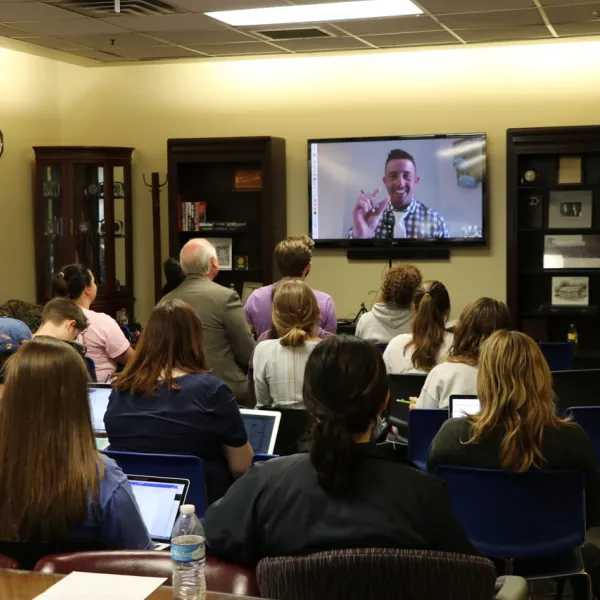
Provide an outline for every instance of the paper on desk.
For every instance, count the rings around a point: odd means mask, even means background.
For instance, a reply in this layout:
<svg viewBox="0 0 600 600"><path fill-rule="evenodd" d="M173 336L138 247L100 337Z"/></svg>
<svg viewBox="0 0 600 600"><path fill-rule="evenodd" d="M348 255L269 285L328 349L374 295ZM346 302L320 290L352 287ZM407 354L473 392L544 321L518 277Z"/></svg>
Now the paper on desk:
<svg viewBox="0 0 600 600"><path fill-rule="evenodd" d="M166 578L117 575L76 572L73 572L40 595L34 600L144 600L165 582Z"/></svg>

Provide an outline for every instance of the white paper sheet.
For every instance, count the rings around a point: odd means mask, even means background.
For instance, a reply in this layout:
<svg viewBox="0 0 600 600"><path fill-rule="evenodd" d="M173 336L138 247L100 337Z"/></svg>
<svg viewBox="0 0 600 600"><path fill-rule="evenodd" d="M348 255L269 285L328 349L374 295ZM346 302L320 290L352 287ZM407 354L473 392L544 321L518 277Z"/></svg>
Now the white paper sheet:
<svg viewBox="0 0 600 600"><path fill-rule="evenodd" d="M119 575L73 572L40 595L34 600L144 600L165 582L166 578L131 576Z"/></svg>

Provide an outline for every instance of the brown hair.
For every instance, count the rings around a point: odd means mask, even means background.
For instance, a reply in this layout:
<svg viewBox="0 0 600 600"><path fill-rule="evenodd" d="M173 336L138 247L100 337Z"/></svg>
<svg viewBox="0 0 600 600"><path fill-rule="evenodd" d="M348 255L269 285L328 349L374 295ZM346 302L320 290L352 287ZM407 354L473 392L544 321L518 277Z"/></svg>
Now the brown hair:
<svg viewBox="0 0 600 600"><path fill-rule="evenodd" d="M79 264L72 264L63 267L61 271L57 273L53 276L51 284L53 296L70 298L76 300L81 296L86 288L92 285L93 279L91 272L85 265Z"/></svg>
<svg viewBox="0 0 600 600"><path fill-rule="evenodd" d="M503 434L500 450L501 467L508 471L522 472L534 467L541 467L544 460L541 450L544 428L548 426L555 427L571 425L568 421L558 418L554 411L551 373L539 346L528 336L517 331L500 330L492 334L482 345L478 370L477 387L481 405L480 413L467 418L471 424L471 438L465 443L476 443L496 428L502 428Z"/></svg>
<svg viewBox="0 0 600 600"><path fill-rule="evenodd" d="M60 325L65 321L75 321L75 329L82 331L86 329L89 324L87 319L80 306L76 304L72 299L59 297L48 302L44 307L41 318L42 325L49 321L56 325Z"/></svg>
<svg viewBox="0 0 600 600"><path fill-rule="evenodd" d="M291 236L286 239L279 242L275 248L275 259L283 277L301 277L304 271L312 259L312 249L314 246L314 241L306 235Z"/></svg>
<svg viewBox="0 0 600 600"><path fill-rule="evenodd" d="M77 352L67 344L53 338L42 336L27 342L6 364L6 381L0 409L0 496L3 500L0 515L0 539L25 542L32 541L48 542L59 541L86 515L89 493L97 503L99 482L102 476L102 463L98 460L91 421L87 387L88 375L84 364Z"/></svg>
<svg viewBox="0 0 600 600"><path fill-rule="evenodd" d="M176 299L168 299L160 302L153 310L138 343L133 359L128 362L124 369L117 377L113 385L114 389L121 391L131 391L133 395L150 396L155 395L161 376L170 390L179 390L178 386L174 379L173 370L179 370L188 374L209 372L203 349L203 330L200 318L187 303Z"/></svg>
<svg viewBox="0 0 600 600"><path fill-rule="evenodd" d="M460 316L454 331L454 341L447 360L451 362L463 363L474 366L478 363L481 344L495 331L501 329L508 329L510 325L510 316L507 306L502 302L486 297L482 297L466 306Z"/></svg>
<svg viewBox="0 0 600 600"><path fill-rule="evenodd" d="M409 308L413 299L415 291L422 281L422 275L419 269L412 265L401 265L387 270L383 281L380 301L399 308Z"/></svg>
<svg viewBox="0 0 600 600"><path fill-rule="evenodd" d="M319 322L320 314L319 307L313 291L303 280L293 279L282 282L278 285L273 298L273 308L272 317L273 325L282 345L294 347L302 345L306 340L314 335Z"/></svg>
<svg viewBox="0 0 600 600"><path fill-rule="evenodd" d="M446 287L441 282L429 280L422 283L415 293L413 303L415 312L412 324L412 339L404 350L404 355L409 348L413 347L412 364L416 369L428 372L437 365L439 351L444 341L445 333L445 321L450 308L450 299Z"/></svg>

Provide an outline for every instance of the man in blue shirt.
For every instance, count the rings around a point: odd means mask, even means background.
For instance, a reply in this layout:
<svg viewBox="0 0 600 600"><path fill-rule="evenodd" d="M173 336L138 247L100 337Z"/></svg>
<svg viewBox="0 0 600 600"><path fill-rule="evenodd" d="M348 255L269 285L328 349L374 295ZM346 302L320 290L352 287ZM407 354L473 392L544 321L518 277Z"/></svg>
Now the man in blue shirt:
<svg viewBox="0 0 600 600"><path fill-rule="evenodd" d="M414 196L415 187L419 182L414 157L402 149L393 149L387 157L383 182L390 196L377 204L376 198L380 191L379 187L370 194L363 192L358 198L353 211L353 227L349 236L354 239L400 239L405 238L438 239L450 237L444 220L438 212L417 201Z"/></svg>

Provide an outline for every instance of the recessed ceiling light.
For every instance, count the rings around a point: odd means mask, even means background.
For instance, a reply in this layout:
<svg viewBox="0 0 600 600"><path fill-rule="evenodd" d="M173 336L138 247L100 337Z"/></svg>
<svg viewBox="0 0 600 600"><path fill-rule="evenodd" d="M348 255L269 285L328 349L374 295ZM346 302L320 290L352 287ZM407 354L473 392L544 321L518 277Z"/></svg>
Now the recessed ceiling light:
<svg viewBox="0 0 600 600"><path fill-rule="evenodd" d="M342 2L250 9L208 12L204 14L233 26L250 26L317 22L325 22L341 20L364 19L401 16L422 14L422 10L409 0L357 0Z"/></svg>

